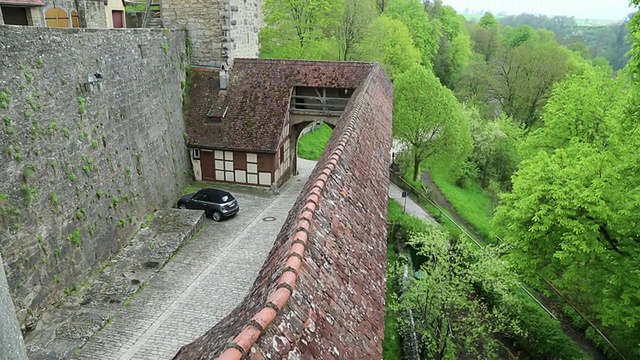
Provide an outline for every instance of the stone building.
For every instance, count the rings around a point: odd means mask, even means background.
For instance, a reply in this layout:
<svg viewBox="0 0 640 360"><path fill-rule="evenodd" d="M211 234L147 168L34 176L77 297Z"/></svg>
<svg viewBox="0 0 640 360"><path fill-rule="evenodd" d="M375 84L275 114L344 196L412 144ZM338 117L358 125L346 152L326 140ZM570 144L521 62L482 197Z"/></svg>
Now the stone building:
<svg viewBox="0 0 640 360"><path fill-rule="evenodd" d="M107 10L106 3L117 11L121 10L124 17L124 6L121 0L108 0L104 1L80 0L0 0L0 25L15 25L48 27L75 28L98 28L113 27L108 25L112 19L107 19ZM120 3L120 10L116 3ZM109 16L114 16L111 12Z"/></svg>

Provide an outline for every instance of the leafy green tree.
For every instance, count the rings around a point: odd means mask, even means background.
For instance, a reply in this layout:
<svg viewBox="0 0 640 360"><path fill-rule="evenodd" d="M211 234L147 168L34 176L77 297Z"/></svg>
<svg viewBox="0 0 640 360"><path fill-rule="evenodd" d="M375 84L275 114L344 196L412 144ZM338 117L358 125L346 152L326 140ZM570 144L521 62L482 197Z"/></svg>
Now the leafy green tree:
<svg viewBox="0 0 640 360"><path fill-rule="evenodd" d="M498 27L500 26L498 22L491 12L487 12L480 18L479 22L479 26L485 29L489 29L493 28Z"/></svg>
<svg viewBox="0 0 640 360"><path fill-rule="evenodd" d="M339 59L344 61L352 59L355 48L365 37L369 25L377 16L375 8L375 4L373 0L344 0L344 9L338 33L338 39L340 54Z"/></svg>
<svg viewBox="0 0 640 360"><path fill-rule="evenodd" d="M520 160L519 154L516 150L517 145L523 137L523 128L515 124L513 120L503 116L493 119L483 119L479 113L474 107L465 109L466 116L471 119L472 133L474 147L472 159L478 169L478 173L480 185L484 188L488 188L492 181L496 182L500 189L506 190L510 188L510 180L512 175L515 171Z"/></svg>
<svg viewBox="0 0 640 360"><path fill-rule="evenodd" d="M526 142L527 152L534 154L541 150L548 151L567 147L573 142L588 143L600 148L608 148L612 134L619 133L627 98L625 97L626 87L624 77L612 78L606 69L592 67L580 74L570 76L565 80L556 84L542 114L543 127L532 132Z"/></svg>
<svg viewBox="0 0 640 360"><path fill-rule="evenodd" d="M484 56L484 60L488 62L495 58L501 50L501 36L500 25L491 13L485 13L478 23L471 23L467 28L473 43L473 49L475 52Z"/></svg>
<svg viewBox="0 0 640 360"><path fill-rule="evenodd" d="M506 47L513 49L529 41L539 40L538 35L535 30L531 27L527 25L522 25L515 28L510 27L506 27L503 31L503 42Z"/></svg>
<svg viewBox="0 0 640 360"><path fill-rule="evenodd" d="M385 10L384 14L403 23L409 31L416 47L420 52L423 66L432 67L432 62L437 53L440 39L439 29L437 24L429 20L427 13L423 10L423 6L419 0L391 0Z"/></svg>
<svg viewBox="0 0 640 360"><path fill-rule="evenodd" d="M418 279L412 277L404 280L405 290L399 299L399 309L407 312L411 311L414 319L414 327L421 341L422 356L427 359L464 358L497 358L500 345L493 335L502 332L518 333L517 326L507 317L505 305L509 304L510 310L515 310L516 306L507 300L517 285L515 279L509 275L503 262L495 257L477 257L463 240L450 240L448 235L434 225L429 225L425 233L415 234L407 241L425 261L420 268ZM409 319L402 319L407 326Z"/></svg>
<svg viewBox="0 0 640 360"><path fill-rule="evenodd" d="M418 180L420 165L424 160L435 156L446 157L451 160L451 167L455 169L455 164L466 160L472 148L472 142L469 121L462 113L461 107L452 92L441 84L432 72L422 66L415 66L396 77L395 86L393 128L394 136L407 146L413 161L413 179Z"/></svg>
<svg viewBox="0 0 640 360"><path fill-rule="evenodd" d="M595 67L607 70L608 73L611 73L613 70L608 60L601 56L597 56L599 57L596 57L591 60L591 64Z"/></svg>
<svg viewBox="0 0 640 360"><path fill-rule="evenodd" d="M471 59L468 65L462 70L457 79L455 91L460 100L465 103L469 103L477 107L482 109L482 114L486 117L493 117L495 111L489 102L490 97L489 92L492 88L493 76L493 67L485 61L484 55L476 53Z"/></svg>
<svg viewBox="0 0 640 360"><path fill-rule="evenodd" d="M612 166L612 164L624 164L624 160L611 151L606 151L587 143L572 142L567 148L559 149L551 153L541 152L531 159L524 161L513 179L513 191L502 198L502 204L496 209L495 222L504 232L502 239L513 247L510 256L511 262L532 281L539 281L538 274L555 282L566 294L579 299L581 304L592 311L604 325L618 325L622 322L628 327L637 329L640 322L640 282L635 278L629 276L629 270L634 267L640 252L635 215L640 208L640 197L636 191L627 191L639 187L637 177L629 178L631 168L627 166Z"/></svg>
<svg viewBox="0 0 640 360"><path fill-rule="evenodd" d="M399 21L395 20L383 15L375 19L370 25L365 38L356 46L356 50L354 54L354 60L369 61L375 61L380 62L389 76L393 79L413 66L420 63L420 54L413 44L411 37L406 26Z"/></svg>
<svg viewBox="0 0 640 360"><path fill-rule="evenodd" d="M465 28L465 19L460 15L450 6L444 6L440 8L439 17L431 19L439 28L440 37L438 49L433 61L434 72L444 85L450 88L453 88L455 78L468 63L472 55L471 44L471 40Z"/></svg>
<svg viewBox="0 0 640 360"><path fill-rule="evenodd" d="M330 39L335 36L335 29L339 29L339 21L342 10L342 1L338 0L266 0L263 4L264 17L266 25L259 34L263 53L273 57L315 59L326 58L330 48Z"/></svg>
<svg viewBox="0 0 640 360"><path fill-rule="evenodd" d="M564 78L569 70L569 57L570 51L553 41L538 42L534 41L528 41L506 53L494 62L497 77L494 84L493 95L501 105L504 112L511 117L522 123L529 129L537 121L539 114L552 90L553 85Z"/></svg>
<svg viewBox="0 0 640 360"><path fill-rule="evenodd" d="M568 49L573 51L577 53L582 57L585 59L591 59L591 51L587 45L584 41L578 38L573 38L566 46Z"/></svg>

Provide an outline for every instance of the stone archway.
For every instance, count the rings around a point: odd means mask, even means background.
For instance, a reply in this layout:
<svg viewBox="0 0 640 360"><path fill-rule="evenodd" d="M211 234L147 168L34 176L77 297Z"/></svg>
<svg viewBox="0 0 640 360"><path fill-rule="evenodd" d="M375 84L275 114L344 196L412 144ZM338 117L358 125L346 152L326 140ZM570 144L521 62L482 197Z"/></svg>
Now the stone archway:
<svg viewBox="0 0 640 360"><path fill-rule="evenodd" d="M297 165L298 143L299 139L305 128L306 128L314 123L321 122L326 123L333 131L340 117L336 116L327 116L315 115L301 114L298 112L291 112L290 117L290 134L291 144L290 146L291 150L290 152L292 168L292 175L298 175Z"/></svg>

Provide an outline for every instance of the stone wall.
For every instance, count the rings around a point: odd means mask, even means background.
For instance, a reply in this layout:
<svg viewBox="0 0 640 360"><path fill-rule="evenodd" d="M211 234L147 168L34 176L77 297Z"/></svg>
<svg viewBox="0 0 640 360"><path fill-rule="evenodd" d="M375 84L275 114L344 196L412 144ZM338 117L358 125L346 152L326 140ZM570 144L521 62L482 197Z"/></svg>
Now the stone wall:
<svg viewBox="0 0 640 360"><path fill-rule="evenodd" d="M73 291L83 277L125 244L154 210L172 205L189 179L189 162L183 136L185 132L182 111L182 92L188 60L185 55L186 32L155 29L62 29L0 26L0 179L0 250L7 266L7 276L19 317L48 306L59 296ZM89 89L86 85L88 74L99 73L103 80Z"/></svg>
<svg viewBox="0 0 640 360"><path fill-rule="evenodd" d="M228 37L229 43L227 44L229 64L233 64L233 59L240 58L254 58L259 56L259 41L258 37L259 31L264 25L262 7L262 0L229 0L229 30Z"/></svg>
<svg viewBox="0 0 640 360"><path fill-rule="evenodd" d="M0 348L2 351L2 359L7 360L27 360L22 335L16 317L5 274L1 254L0 257Z"/></svg>
<svg viewBox="0 0 640 360"><path fill-rule="evenodd" d="M258 33L263 24L261 0L162 0L162 13L164 26L171 28L187 29L192 46L191 62L196 66L211 66L218 67L224 64L231 64L233 59L240 57L256 58L259 50L258 39Z"/></svg>

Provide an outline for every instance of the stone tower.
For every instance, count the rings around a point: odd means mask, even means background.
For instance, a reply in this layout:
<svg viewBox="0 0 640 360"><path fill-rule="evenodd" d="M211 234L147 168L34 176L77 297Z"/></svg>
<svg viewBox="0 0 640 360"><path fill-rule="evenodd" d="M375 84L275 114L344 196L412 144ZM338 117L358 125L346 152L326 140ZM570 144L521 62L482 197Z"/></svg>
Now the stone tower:
<svg viewBox="0 0 640 360"><path fill-rule="evenodd" d="M191 44L191 65L219 67L223 65L232 65L235 58L239 57L250 58L257 57L259 50L258 33L263 24L262 5L262 0L162 0L162 14L164 26L171 28L187 28Z"/></svg>

